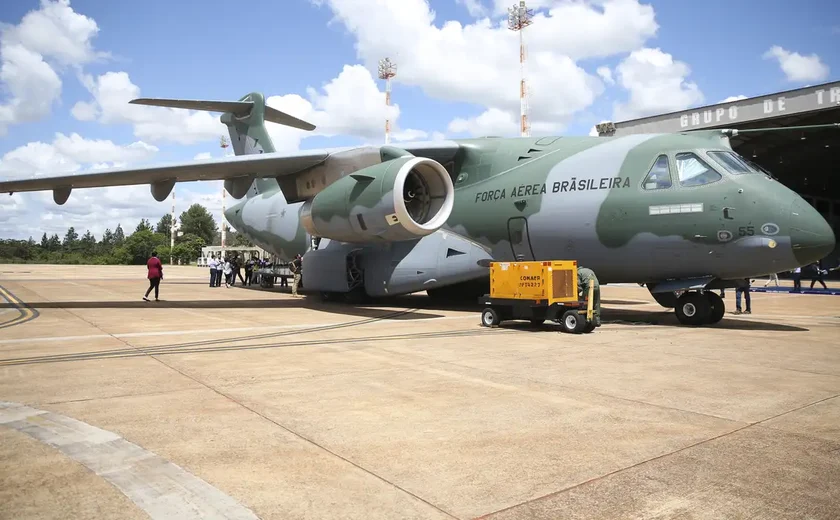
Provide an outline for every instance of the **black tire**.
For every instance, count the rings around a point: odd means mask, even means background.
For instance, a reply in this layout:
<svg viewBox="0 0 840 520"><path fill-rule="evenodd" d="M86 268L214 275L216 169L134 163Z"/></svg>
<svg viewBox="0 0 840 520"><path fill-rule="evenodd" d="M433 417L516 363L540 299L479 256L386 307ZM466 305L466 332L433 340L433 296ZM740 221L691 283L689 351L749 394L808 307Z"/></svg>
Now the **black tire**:
<svg viewBox="0 0 840 520"><path fill-rule="evenodd" d="M703 325L708 323L712 312L712 305L710 300L703 294L695 292L686 292L678 298L675 310L676 315L680 323L684 325L697 326Z"/></svg>
<svg viewBox="0 0 840 520"><path fill-rule="evenodd" d="M481 320L481 325L485 327L490 327L499 325L501 321L497 312L491 307L487 307L482 311Z"/></svg>
<svg viewBox="0 0 840 520"><path fill-rule="evenodd" d="M583 330L583 333L590 333L594 331L596 327L596 324L594 320L586 323Z"/></svg>
<svg viewBox="0 0 840 520"><path fill-rule="evenodd" d="M578 334L582 333L586 323L585 318L579 314L577 310L571 309L564 312L560 319L560 324L563 331L569 333Z"/></svg>
<svg viewBox="0 0 840 520"><path fill-rule="evenodd" d="M725 316L725 301L716 293L706 292L705 295L710 302L712 307L708 323L711 324L716 324Z"/></svg>
<svg viewBox="0 0 840 520"><path fill-rule="evenodd" d="M541 319L533 318L534 319L530 319L530 321L531 325L537 327L537 326L541 326L545 321L545 319Z"/></svg>

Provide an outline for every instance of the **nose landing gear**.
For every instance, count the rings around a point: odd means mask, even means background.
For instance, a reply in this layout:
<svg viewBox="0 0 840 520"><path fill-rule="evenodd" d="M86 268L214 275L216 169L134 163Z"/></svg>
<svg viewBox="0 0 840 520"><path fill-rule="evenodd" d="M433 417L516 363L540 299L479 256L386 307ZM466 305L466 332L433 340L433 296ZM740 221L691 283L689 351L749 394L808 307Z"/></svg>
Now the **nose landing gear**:
<svg viewBox="0 0 840 520"><path fill-rule="evenodd" d="M686 292L677 298L675 309L676 315L681 324L694 326L709 325L717 323L722 319L725 313L725 304L722 298L718 294L711 292L700 292L693 291Z"/></svg>

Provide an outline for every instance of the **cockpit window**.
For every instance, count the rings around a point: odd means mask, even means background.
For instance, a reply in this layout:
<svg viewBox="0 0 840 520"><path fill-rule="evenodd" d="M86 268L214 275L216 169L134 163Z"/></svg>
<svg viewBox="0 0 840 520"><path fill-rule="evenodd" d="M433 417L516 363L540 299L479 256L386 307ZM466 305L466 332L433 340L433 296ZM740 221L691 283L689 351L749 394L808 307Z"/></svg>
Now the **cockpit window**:
<svg viewBox="0 0 840 520"><path fill-rule="evenodd" d="M668 159L667 155L660 155L650 170L642 185L645 190L649 190L666 189L671 187L672 183Z"/></svg>
<svg viewBox="0 0 840 520"><path fill-rule="evenodd" d="M690 152L677 153L675 157L678 176L681 186L687 187L705 185L719 180L723 177L695 154Z"/></svg>
<svg viewBox="0 0 840 520"><path fill-rule="evenodd" d="M732 174L740 174L761 173L760 170L755 169L748 164L747 161L734 152L726 151L709 151L708 154L725 169Z"/></svg>

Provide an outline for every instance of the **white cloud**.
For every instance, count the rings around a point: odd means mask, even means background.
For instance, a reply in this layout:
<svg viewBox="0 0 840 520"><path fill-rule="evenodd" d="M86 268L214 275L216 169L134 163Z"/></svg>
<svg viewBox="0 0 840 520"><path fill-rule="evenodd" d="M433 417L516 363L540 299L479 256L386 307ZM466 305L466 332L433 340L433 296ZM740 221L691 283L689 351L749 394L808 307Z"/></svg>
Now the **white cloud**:
<svg viewBox="0 0 840 520"><path fill-rule="evenodd" d="M629 100L625 103L616 103L614 109L614 119L618 121L637 118L660 113L682 110L702 102L704 98L702 93L696 84L685 79L691 73L688 65L683 62L674 60L673 56L656 48L643 48L633 52L619 64L616 70L619 84L629 91Z"/></svg>
<svg viewBox="0 0 840 520"><path fill-rule="evenodd" d="M818 55L814 54L805 56L798 53L789 51L775 44L763 55L764 59L776 59L780 67L785 74L788 81L794 82L821 81L827 78L829 74L829 67L823 63Z"/></svg>
<svg viewBox="0 0 840 520"><path fill-rule="evenodd" d="M219 120L219 115L207 112L129 104L130 100L140 97L140 88L132 83L127 72L108 72L95 78L89 75L83 76L83 82L93 97L92 102L79 102L70 110L76 119L89 120L92 116L104 124L132 124L137 138L153 142L165 141L188 145L204 140L216 139L227 133L226 128ZM176 97L180 94L174 93L172 97Z"/></svg>
<svg viewBox="0 0 840 520"><path fill-rule="evenodd" d="M207 160L212 158L212 154L208 152L203 152L196 154L193 159L196 160Z"/></svg>
<svg viewBox="0 0 840 520"><path fill-rule="evenodd" d="M41 0L40 9L27 12L18 25L5 25L0 30L0 89L8 92L8 98L0 104L0 136L5 135L10 125L40 120L50 114L53 104L59 100L62 83L57 71L66 66L76 67L108 55L94 51L90 40L99 32L95 21L73 11L68 0Z"/></svg>
<svg viewBox="0 0 840 520"><path fill-rule="evenodd" d="M484 17L488 15L488 9L482 4L480 0L456 0L457 3L464 6L467 10L471 16L478 18Z"/></svg>
<svg viewBox="0 0 840 520"><path fill-rule="evenodd" d="M734 96L730 96L719 102L720 103L725 103L747 99L747 96L743 95L738 95Z"/></svg>
<svg viewBox="0 0 840 520"><path fill-rule="evenodd" d="M506 17L492 21L486 17L466 26L451 20L438 26L426 0L403 0L387 3L362 0L312 0L316 5L326 4L356 38L357 53L370 70L375 70L379 59L390 55L399 65L396 82L419 86L429 95L440 99L471 102L488 108L468 126L461 121L453 122L456 127L484 130L503 124L500 111L509 114L507 132L519 133L519 35L508 29ZM552 131L562 127L577 112L591 105L604 87L598 76L586 73L574 60L603 57L636 49L657 32L653 9L634 0L599 0L596 5L573 2L530 2L531 7L549 7L548 13L538 12L533 19L534 23L525 29L528 63L529 104L532 117L532 133L536 134L538 129ZM506 7L497 2L495 14L504 14Z"/></svg>
<svg viewBox="0 0 840 520"><path fill-rule="evenodd" d="M85 139L75 132L69 136L56 132L54 141L50 144L42 142L31 142L5 153L0 161L0 175L7 179L29 178L34 176L67 174L79 171L83 164L92 164L96 166L106 163L126 164L140 162L150 159L158 152L158 148L141 141L134 142L128 145L118 145L109 140L97 140ZM115 164L108 164L107 167L111 167Z"/></svg>
<svg viewBox="0 0 840 520"><path fill-rule="evenodd" d="M597 68L596 72L601 78L604 82L610 85L614 85L615 81L613 77L612 72L610 68L605 66Z"/></svg>
<svg viewBox="0 0 840 520"><path fill-rule="evenodd" d="M4 230L4 237L26 238L31 235L37 240L43 232L64 234L69 226L73 226L82 234L86 228L99 235L109 226L112 230L121 222L126 232L132 231L141 218L151 218L165 212L170 203L158 203L152 198L148 186L129 186L116 188L81 189L73 191L67 203L61 207L54 204L51 191L13 194L10 205L7 198L0 207L0 229ZM74 133L68 136L57 132L52 143L32 142L5 153L0 160L0 178L10 179L80 173L103 168L119 167L147 161L157 153L158 148L141 141L121 146L108 140L85 139Z"/></svg>
<svg viewBox="0 0 840 520"><path fill-rule="evenodd" d="M385 93L380 90L370 72L361 65L345 65L340 74L322 87L321 91L311 87L307 91L308 100L297 94L268 97L266 101L268 105L316 125L316 130L309 132L272 124L267 125L268 130L277 151L290 152L298 149L301 140L309 136L328 136L345 135L356 136L377 143L384 143L385 120L387 115L391 122L392 139L396 141L424 137L428 134L424 131L413 129L400 130L397 124L400 113L399 103L385 106Z"/></svg>

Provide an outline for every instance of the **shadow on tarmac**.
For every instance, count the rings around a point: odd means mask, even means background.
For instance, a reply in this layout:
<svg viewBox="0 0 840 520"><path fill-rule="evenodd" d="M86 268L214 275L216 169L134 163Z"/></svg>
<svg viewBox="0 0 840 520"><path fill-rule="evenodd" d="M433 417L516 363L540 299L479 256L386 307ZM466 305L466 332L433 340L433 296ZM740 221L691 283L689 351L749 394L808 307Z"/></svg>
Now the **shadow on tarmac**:
<svg viewBox="0 0 840 520"><path fill-rule="evenodd" d="M168 301L166 299L156 302L151 297L151 301L89 301L25 302L29 308L41 310L46 309L151 309L158 308L181 309L256 309L265 310L291 308L300 308L336 314L374 318L389 314L388 320L418 320L444 317L441 315L407 310L398 314L392 312L394 305L389 305L390 309L386 310L381 308L322 302L315 298L309 298L274 300L270 299L240 300L180 300ZM12 304L0 301L0 309L18 308Z"/></svg>

